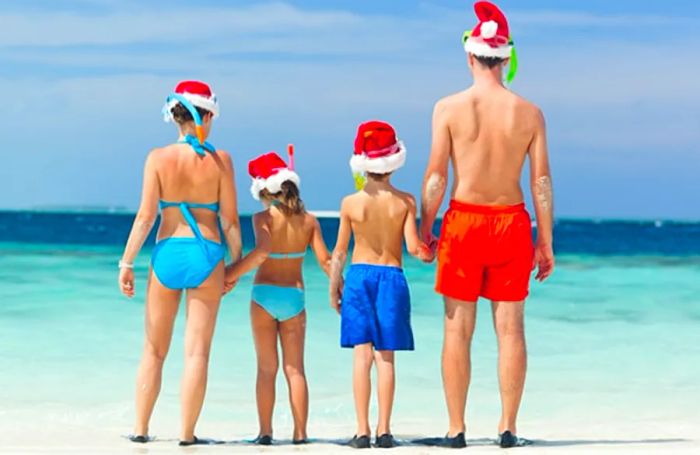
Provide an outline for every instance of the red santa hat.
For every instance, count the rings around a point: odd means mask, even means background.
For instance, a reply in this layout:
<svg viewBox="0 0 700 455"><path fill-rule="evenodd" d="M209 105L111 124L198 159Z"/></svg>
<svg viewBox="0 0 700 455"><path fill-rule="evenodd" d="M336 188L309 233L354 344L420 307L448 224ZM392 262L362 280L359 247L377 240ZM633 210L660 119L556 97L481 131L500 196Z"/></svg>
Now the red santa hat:
<svg viewBox="0 0 700 455"><path fill-rule="evenodd" d="M294 171L290 169L285 161L278 155L274 151L260 156L250 161L248 165L248 172L252 179L251 193L254 199L259 200L261 190L266 189L271 193L277 193L281 191L281 185L286 181L290 181L299 187L300 183L300 177Z"/></svg>
<svg viewBox="0 0 700 455"><path fill-rule="evenodd" d="M404 165L406 158L406 150L402 141L398 140L394 129L390 124L380 121L370 121L361 124L358 129L354 147L354 154L350 161L350 165L354 174L369 173L384 174L392 172Z"/></svg>
<svg viewBox="0 0 700 455"><path fill-rule="evenodd" d="M174 93L183 97L196 107L204 109L212 113L214 118L219 117L219 107L216 95L212 91L209 85L200 81L183 81L177 84ZM169 98L163 108L164 119L167 123L172 120L172 108L179 103L176 99Z"/></svg>
<svg viewBox="0 0 700 455"><path fill-rule="evenodd" d="M475 3L474 8L476 14L479 22L468 37L464 43L465 51L476 56L485 57L495 57L505 59L511 57L512 43L510 36L509 26L506 18L503 12L495 5L487 1L480 1Z"/></svg>

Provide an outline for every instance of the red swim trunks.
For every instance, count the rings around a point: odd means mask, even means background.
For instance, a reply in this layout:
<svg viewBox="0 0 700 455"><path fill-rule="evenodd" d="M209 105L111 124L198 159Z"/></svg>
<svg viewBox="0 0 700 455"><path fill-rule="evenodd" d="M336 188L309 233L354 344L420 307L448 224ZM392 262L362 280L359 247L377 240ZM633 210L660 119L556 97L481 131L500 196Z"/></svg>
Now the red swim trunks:
<svg viewBox="0 0 700 455"><path fill-rule="evenodd" d="M486 206L469 204L452 200L443 220L437 256L438 264L436 291L444 296L464 301L475 302L479 296L496 301L521 301L527 297L534 252L532 237L531 219L523 204L508 206Z"/></svg>

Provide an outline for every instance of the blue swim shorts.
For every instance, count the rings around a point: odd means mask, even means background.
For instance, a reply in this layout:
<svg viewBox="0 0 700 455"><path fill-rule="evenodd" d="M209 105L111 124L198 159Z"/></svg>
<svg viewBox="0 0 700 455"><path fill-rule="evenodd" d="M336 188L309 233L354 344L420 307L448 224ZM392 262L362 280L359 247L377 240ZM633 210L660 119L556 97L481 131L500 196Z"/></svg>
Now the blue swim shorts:
<svg viewBox="0 0 700 455"><path fill-rule="evenodd" d="M375 350L414 350L414 342L410 319L410 294L407 282L402 269L398 267L366 264L352 264L346 274L341 306L341 346L348 348L371 342Z"/></svg>

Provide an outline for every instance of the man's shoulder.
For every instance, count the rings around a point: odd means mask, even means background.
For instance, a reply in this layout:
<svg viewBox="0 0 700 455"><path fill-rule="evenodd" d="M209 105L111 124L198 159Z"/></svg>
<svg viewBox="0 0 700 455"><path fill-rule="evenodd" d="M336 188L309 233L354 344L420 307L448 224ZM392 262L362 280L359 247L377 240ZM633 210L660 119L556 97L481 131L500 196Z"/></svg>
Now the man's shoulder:
<svg viewBox="0 0 700 455"><path fill-rule="evenodd" d="M357 192L345 196L341 201L341 213L349 210L356 206L358 202L358 197L359 199L361 193Z"/></svg>
<svg viewBox="0 0 700 455"><path fill-rule="evenodd" d="M435 111L442 111L450 108L454 106L462 103L469 98L469 90L464 90L446 96L438 100L435 104Z"/></svg>
<svg viewBox="0 0 700 455"><path fill-rule="evenodd" d="M539 107L533 102L527 99L521 95L514 92L510 92L513 98L513 102L518 109L524 112L534 115L541 115L541 111Z"/></svg>

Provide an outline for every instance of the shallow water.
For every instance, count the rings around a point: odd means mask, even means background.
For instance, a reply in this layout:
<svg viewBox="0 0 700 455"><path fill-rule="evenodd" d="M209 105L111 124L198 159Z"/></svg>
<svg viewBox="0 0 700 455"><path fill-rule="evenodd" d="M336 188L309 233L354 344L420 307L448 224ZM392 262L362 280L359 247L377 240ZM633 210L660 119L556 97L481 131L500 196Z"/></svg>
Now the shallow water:
<svg viewBox="0 0 700 455"><path fill-rule="evenodd" d="M596 255L560 252L556 274L545 284L533 283L526 317L529 348L529 370L520 428L533 437L548 436L554 427L584 427L591 432L641 428L665 428L660 434L673 438L700 423L700 255L662 255L643 247L637 255L610 252ZM143 340L143 295L149 252L144 250L137 262L137 297L130 301L118 294L116 263L122 251L118 245L40 244L0 242L0 360L0 444L10 442L18 435L30 432L43 439L60 433L99 431L102 438L117 437L131 431L133 383ZM441 385L439 362L442 334L442 303L432 291L434 268L407 258L405 267L412 293L416 351L397 355L397 393L394 416L395 433L434 436L445 430L447 421ZM209 387L200 427L203 436L236 438L253 437L257 430L254 396L255 362L248 317L251 277L246 277L223 301L214 342ZM326 303L327 281L313 261L307 261L305 268L308 313L307 368L311 394L310 421L312 436L350 436L355 426L350 377L351 351L339 349L339 319ZM496 347L488 302L481 302L473 346L473 377L468 406L469 433L489 436L495 433L499 410L496 370ZM179 378L182 365L183 305L165 370L163 390L153 420L153 432L169 439L178 436ZM286 387L280 377L275 422L279 437L289 437L291 420L286 400Z"/></svg>

